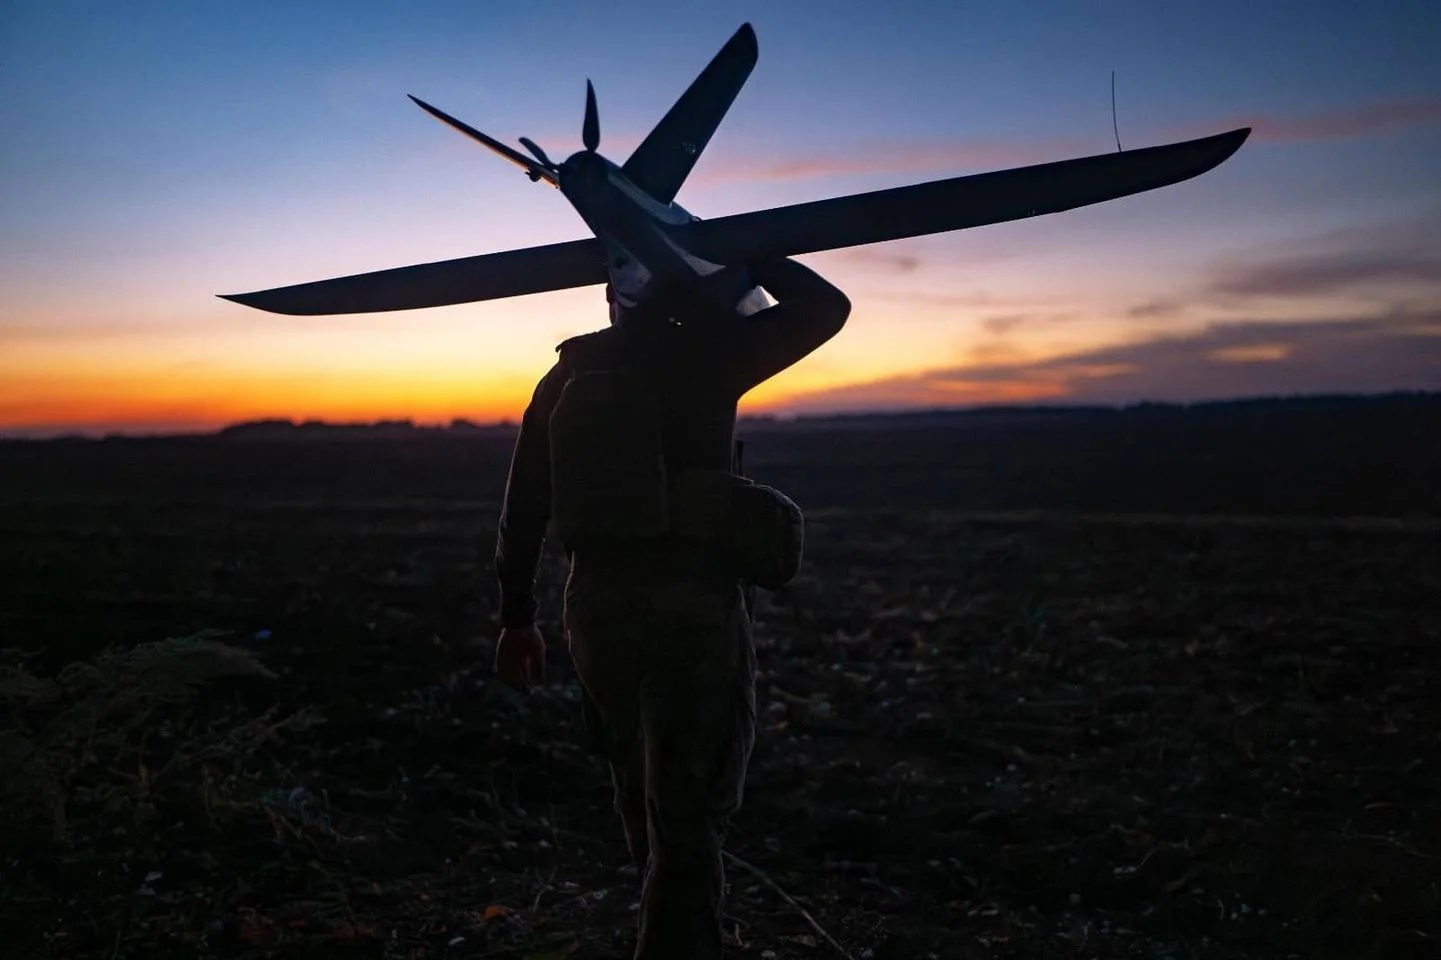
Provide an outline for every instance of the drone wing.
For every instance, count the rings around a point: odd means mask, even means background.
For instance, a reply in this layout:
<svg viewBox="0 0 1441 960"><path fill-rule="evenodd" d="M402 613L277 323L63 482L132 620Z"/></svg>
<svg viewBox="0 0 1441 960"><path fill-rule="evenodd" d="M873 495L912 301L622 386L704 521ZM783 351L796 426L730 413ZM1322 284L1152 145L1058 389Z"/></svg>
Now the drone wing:
<svg viewBox="0 0 1441 960"><path fill-rule="evenodd" d="M1229 158L1251 133L1249 127L1185 142L949 179L689 223L669 228L679 244L695 255L719 264L776 258L980 226L1064 211L1162 187L1200 175Z"/></svg>
<svg viewBox="0 0 1441 960"><path fill-rule="evenodd" d="M222 295L224 299L271 312L294 315L322 315L407 310L510 297L606 282L608 277L604 249L594 238L391 269L237 295Z"/></svg>
<svg viewBox="0 0 1441 960"><path fill-rule="evenodd" d="M626 161L622 169L630 180L662 204L669 204L674 198L752 71L758 59L758 46L754 29L747 22L732 36Z"/></svg>

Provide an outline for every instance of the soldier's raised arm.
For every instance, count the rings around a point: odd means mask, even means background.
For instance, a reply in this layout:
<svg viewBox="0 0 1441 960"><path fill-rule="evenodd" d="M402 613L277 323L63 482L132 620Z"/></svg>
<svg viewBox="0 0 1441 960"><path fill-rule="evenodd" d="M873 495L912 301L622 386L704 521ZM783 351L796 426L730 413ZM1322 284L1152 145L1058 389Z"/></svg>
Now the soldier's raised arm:
<svg viewBox="0 0 1441 960"><path fill-rule="evenodd" d="M737 319L731 327L735 349L730 358L738 396L799 361L833 337L843 328L851 309L851 303L843 292L815 272L793 260L786 259L749 264L750 278L778 302L748 317Z"/></svg>

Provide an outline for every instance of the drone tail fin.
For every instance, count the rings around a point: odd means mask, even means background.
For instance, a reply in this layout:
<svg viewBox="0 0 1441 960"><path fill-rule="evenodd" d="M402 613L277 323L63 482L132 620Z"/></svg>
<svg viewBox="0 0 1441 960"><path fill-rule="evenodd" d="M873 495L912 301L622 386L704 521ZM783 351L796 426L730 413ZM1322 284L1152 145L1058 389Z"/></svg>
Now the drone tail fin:
<svg viewBox="0 0 1441 960"><path fill-rule="evenodd" d="M758 47L754 29L747 23L742 25L686 90L625 163L622 170L631 181L661 203L671 203L752 71L758 59Z"/></svg>

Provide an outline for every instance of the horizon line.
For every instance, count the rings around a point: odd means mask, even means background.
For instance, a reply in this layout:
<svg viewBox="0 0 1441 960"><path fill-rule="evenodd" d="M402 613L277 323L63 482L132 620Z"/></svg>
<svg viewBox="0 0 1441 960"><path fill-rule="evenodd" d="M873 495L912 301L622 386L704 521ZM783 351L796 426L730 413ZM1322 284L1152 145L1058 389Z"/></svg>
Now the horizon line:
<svg viewBox="0 0 1441 960"><path fill-rule="evenodd" d="M1397 398L1441 398L1441 390L1397 390L1353 393L1335 392L1256 394L1197 400L1138 400L1115 403L1080 402L1001 403L806 412L766 411L738 414L736 422L789 424L842 420L875 419L895 419L920 416L1031 413L1123 412L1139 408L1167 408L1182 409L1262 403L1277 403L1336 400L1369 401ZM448 433L514 431L518 426L518 417L480 423L465 417L453 417L447 422L417 422L410 418L381 418L365 421L342 421L262 417L231 422L209 430L112 431L54 430L42 427L30 435L0 431L0 442L29 442L223 438L228 434L267 430L322 431L390 430L420 433Z"/></svg>

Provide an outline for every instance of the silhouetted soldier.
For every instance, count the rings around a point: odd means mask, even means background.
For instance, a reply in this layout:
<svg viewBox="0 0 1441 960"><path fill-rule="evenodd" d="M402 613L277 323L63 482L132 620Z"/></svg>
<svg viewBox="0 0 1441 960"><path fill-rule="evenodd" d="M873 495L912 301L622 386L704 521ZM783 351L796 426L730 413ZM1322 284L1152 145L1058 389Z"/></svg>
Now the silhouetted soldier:
<svg viewBox="0 0 1441 960"><path fill-rule="evenodd" d="M582 688L587 726L609 763L630 853L644 875L637 957L649 960L699 960L721 956L722 846L729 816L738 809L755 733L755 656L744 592L750 583L774 589L792 577L801 559L801 516L787 497L739 477L732 451L737 402L747 391L805 357L836 334L848 318L851 303L838 289L798 262L782 260L749 267L749 278L778 302L747 317L702 300L696 291L625 309L609 290L612 326L559 345L559 359L538 385L523 418L509 474L496 551L502 622L495 667L503 679L526 690L543 677L545 643L535 624L534 580L547 529L560 539L570 558L563 623ZM712 277L713 294L729 277Z"/></svg>

